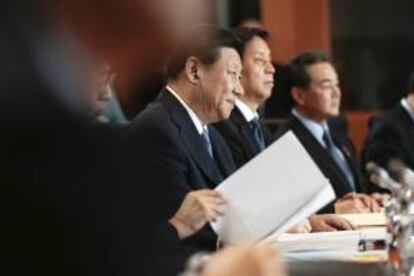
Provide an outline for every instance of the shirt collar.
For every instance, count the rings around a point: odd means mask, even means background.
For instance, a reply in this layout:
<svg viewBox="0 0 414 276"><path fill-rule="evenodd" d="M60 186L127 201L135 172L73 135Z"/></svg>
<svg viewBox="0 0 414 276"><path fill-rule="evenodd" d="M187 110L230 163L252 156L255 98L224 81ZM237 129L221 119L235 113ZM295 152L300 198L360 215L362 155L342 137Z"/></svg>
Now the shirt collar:
<svg viewBox="0 0 414 276"><path fill-rule="evenodd" d="M406 98L402 98L404 99L401 99L401 104L403 108L407 111L413 121L414 121L414 111L410 106L408 103Z"/></svg>
<svg viewBox="0 0 414 276"><path fill-rule="evenodd" d="M207 126L204 124L202 122L195 113L179 96L171 87L167 86L166 89L177 99L187 112L191 119L198 132L201 135L205 129L206 130L207 130Z"/></svg>
<svg viewBox="0 0 414 276"><path fill-rule="evenodd" d="M252 121L253 119L257 119L259 118L259 114L255 111L251 110L244 102L238 99L236 99L235 104L238 109L239 109L243 116L246 120L248 122Z"/></svg>
<svg viewBox="0 0 414 276"><path fill-rule="evenodd" d="M292 114L305 126L318 141L322 146L326 147L325 143L323 140L324 131L329 131L328 124L327 126L326 120L324 123L320 124L300 114L296 109L292 109Z"/></svg>

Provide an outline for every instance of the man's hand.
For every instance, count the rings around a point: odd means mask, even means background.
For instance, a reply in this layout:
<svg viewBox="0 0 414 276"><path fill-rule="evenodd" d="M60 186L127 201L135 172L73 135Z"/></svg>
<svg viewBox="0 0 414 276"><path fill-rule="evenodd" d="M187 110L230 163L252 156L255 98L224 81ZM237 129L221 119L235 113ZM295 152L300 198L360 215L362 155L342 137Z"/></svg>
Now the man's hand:
<svg viewBox="0 0 414 276"><path fill-rule="evenodd" d="M372 193L371 196L372 197L376 200L380 207L384 207L390 200L391 199L391 195L386 193Z"/></svg>
<svg viewBox="0 0 414 276"><path fill-rule="evenodd" d="M363 213L380 212L380 207L377 200L369 195L357 193L349 193L343 197L339 199L335 202L335 213Z"/></svg>
<svg viewBox="0 0 414 276"><path fill-rule="evenodd" d="M209 221L214 221L218 216L223 215L225 205L224 201L218 192L213 190L204 189L204 190L193 191L188 193L184 199L179 209L169 221L169 223L175 227L181 240L194 234L198 231Z"/></svg>
<svg viewBox="0 0 414 276"><path fill-rule="evenodd" d="M308 233L312 231L312 227L308 219L307 219L301 223L298 224L290 228L285 232L289 233Z"/></svg>
<svg viewBox="0 0 414 276"><path fill-rule="evenodd" d="M355 230L356 228L352 223L345 219L340 217L333 214L328 214L324 215L314 215L309 218L310 223L312 227L312 232L325 232L343 230Z"/></svg>
<svg viewBox="0 0 414 276"><path fill-rule="evenodd" d="M274 247L267 245L251 245L247 246L231 247L222 250L212 256L210 260L207 263L201 274L203 276L249 276L253 275L258 276L283 276L287 275L286 268Z"/></svg>

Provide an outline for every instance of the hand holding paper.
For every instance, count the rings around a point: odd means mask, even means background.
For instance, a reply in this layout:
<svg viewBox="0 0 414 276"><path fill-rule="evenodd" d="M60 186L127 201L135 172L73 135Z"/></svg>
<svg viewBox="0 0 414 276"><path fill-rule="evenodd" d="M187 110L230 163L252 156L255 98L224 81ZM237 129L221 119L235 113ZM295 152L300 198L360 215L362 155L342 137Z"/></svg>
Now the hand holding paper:
<svg viewBox="0 0 414 276"><path fill-rule="evenodd" d="M277 236L298 223L304 220L324 206L335 199L333 190L328 180L323 176L306 151L292 132L288 132L264 151L224 181L216 188L223 196L227 204L226 214L211 225L225 243L236 244L248 241L258 241L272 235Z"/></svg>

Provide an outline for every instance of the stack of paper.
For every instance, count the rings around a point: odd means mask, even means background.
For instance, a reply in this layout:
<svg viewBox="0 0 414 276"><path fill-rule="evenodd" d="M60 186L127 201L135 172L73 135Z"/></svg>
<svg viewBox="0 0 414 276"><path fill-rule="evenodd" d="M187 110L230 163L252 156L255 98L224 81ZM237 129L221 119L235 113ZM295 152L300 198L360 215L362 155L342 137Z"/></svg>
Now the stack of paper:
<svg viewBox="0 0 414 276"><path fill-rule="evenodd" d="M288 132L264 151L224 181L217 187L227 202L227 208L224 216L211 225L225 243L236 244L248 241L258 241L272 234L279 235L316 212L327 204L335 199L334 193L329 181L325 178L306 151L292 132Z"/></svg>
<svg viewBox="0 0 414 276"><path fill-rule="evenodd" d="M303 251L311 251L334 250L349 250L358 251L358 247L360 240L360 235L359 231L340 231L336 232L326 232L314 233L294 234L290 234L286 233L279 236L276 243L282 252Z"/></svg>
<svg viewBox="0 0 414 276"><path fill-rule="evenodd" d="M356 226L359 227L386 226L386 218L384 212L379 212L381 213L367 213L347 214L340 214L338 215L348 220Z"/></svg>

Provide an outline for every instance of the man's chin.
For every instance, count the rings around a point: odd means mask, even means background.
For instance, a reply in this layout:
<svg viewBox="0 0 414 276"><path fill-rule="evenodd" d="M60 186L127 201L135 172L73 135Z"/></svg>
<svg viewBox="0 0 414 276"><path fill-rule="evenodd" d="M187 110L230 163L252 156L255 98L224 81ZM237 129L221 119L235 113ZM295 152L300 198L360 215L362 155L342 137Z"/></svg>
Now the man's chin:
<svg viewBox="0 0 414 276"><path fill-rule="evenodd" d="M334 111L330 113L330 117L336 117L340 115L340 112L338 111Z"/></svg>
<svg viewBox="0 0 414 276"><path fill-rule="evenodd" d="M268 91L263 94L263 102L270 98L272 94L272 90Z"/></svg>
<svg viewBox="0 0 414 276"><path fill-rule="evenodd" d="M231 109L224 111L220 114L218 121L222 121L228 119L230 116L233 109L232 107Z"/></svg>

